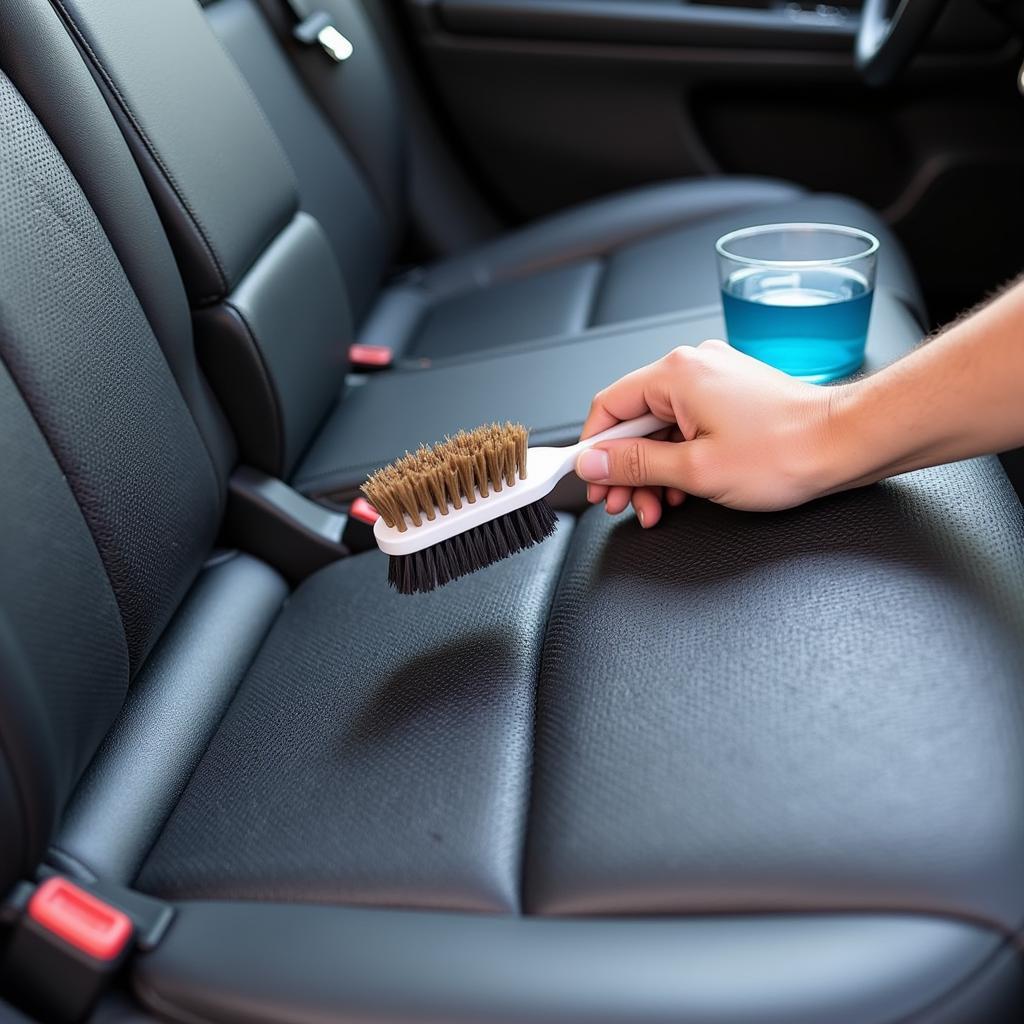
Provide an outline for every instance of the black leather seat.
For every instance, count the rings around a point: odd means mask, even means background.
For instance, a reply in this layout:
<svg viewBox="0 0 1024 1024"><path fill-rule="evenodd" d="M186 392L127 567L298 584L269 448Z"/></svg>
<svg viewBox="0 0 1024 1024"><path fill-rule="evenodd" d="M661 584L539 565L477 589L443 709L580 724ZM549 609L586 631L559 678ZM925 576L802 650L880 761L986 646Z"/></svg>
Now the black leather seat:
<svg viewBox="0 0 1024 1024"><path fill-rule="evenodd" d="M196 362L186 295L155 208L91 68L44 0L6 0L0 46L0 464L0 892L48 865L86 883L131 886L169 901L176 916L160 944L128 965L132 1008L102 1007L96 1019L214 1020L837 1022L1013 1020L1024 990L1017 940L1024 904L1024 705L1024 535L1021 508L994 458L925 472L775 516L742 515L697 502L672 513L656 533L592 510L540 547L420 599L401 599L386 588L383 555L345 557L294 588L249 553L216 549L236 449ZM248 270L247 301L273 314L274 278ZM298 249L317 236L310 219L284 218Z"/></svg>
<svg viewBox="0 0 1024 1024"><path fill-rule="evenodd" d="M354 55L343 65L332 66L317 49L295 45L286 6L276 0L203 0L209 22L243 72L295 170L302 206L325 228L346 281L361 341L386 345L409 357L446 358L518 341L557 336L718 302L712 247L716 235L702 223L734 213L741 223L769 220L837 220L861 225L893 242L878 215L853 202L812 200L793 185L765 179L725 177L669 182L589 203L412 270L378 294L392 261L394 241L409 220L416 156L403 106L403 94L376 26L358 1L334 0L321 6L354 43ZM894 243L881 277L921 311L916 286Z"/></svg>
<svg viewBox="0 0 1024 1024"><path fill-rule="evenodd" d="M215 0L205 5L206 25L193 0L171 0L156 11L119 0L99 4L62 0L69 24L96 68L171 234L195 312L202 362L237 433L244 461L316 494L344 499L368 470L435 434L435 421L412 416L413 396L401 399L403 433L387 448L351 452L352 438L383 438L353 422L343 396L346 340L385 344L406 357L406 366L437 368L519 345L536 350L531 377L555 372L543 349L618 332L622 339L618 360L602 359L600 385L641 363L630 334L650 319L686 319L719 308L713 240L726 229L762 220L821 220L860 224L883 238L878 292L924 322L920 296L899 244L876 213L845 197L806 195L792 185L761 179L724 178L666 183L590 203L409 272L382 288L409 216L402 106L385 57L358 4L344 3L338 14L357 51L343 66L279 39L255 0ZM557 407L537 405L522 386L519 404L501 412L566 442L578 428L594 388L567 377ZM442 372L407 380L410 391L436 398L451 418L440 430L475 426L464 414L465 391ZM492 375L483 365L474 391L487 392ZM371 381L360 400L393 386ZM721 335L717 321L703 329Z"/></svg>

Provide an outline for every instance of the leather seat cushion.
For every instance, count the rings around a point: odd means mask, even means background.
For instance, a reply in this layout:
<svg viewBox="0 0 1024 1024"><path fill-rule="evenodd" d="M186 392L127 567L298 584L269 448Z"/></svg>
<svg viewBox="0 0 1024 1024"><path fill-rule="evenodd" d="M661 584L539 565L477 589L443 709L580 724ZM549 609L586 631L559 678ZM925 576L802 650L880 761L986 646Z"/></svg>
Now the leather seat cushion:
<svg viewBox="0 0 1024 1024"><path fill-rule="evenodd" d="M867 230L880 240L877 283L898 295L917 316L922 325L927 322L923 303L913 272L899 242L879 214L855 200L839 195L816 194L709 217L680 231L667 232L618 249L608 257L602 289L593 311L593 324L607 324L719 301L719 280L714 248L715 240L728 231L761 223L813 222L843 224Z"/></svg>
<svg viewBox="0 0 1024 1024"><path fill-rule="evenodd" d="M424 596L400 596L386 585L386 557L376 552L340 561L307 580L287 602L137 879L141 889L166 897L267 899L501 911L517 911L532 747L533 705L546 619L572 527L565 519L555 536L527 552Z"/></svg>
<svg viewBox="0 0 1024 1024"><path fill-rule="evenodd" d="M664 183L592 202L546 219L412 274L384 292L361 330L361 342L386 345L413 359L461 356L490 347L581 332L589 328L717 305L719 288L713 242L728 230L757 223L803 221L844 223L871 231L882 240L878 281L899 296L924 322L923 302L899 242L875 211L842 196L802 194L795 186L772 180L722 177Z"/></svg>
<svg viewBox="0 0 1024 1024"><path fill-rule="evenodd" d="M1024 809L1019 798L1024 784L1024 535L1019 504L995 458L916 473L777 515L742 514L692 500L647 533L632 520L588 513L578 525L550 625L540 689L525 898L528 912L549 915L582 914L878 910L935 913L983 921L1009 933L1024 919Z"/></svg>
<svg viewBox="0 0 1024 1024"><path fill-rule="evenodd" d="M1024 593L1024 535L1019 504L995 459L984 459L915 474L776 515L743 514L692 500L650 533L595 509L537 549L426 597L400 598L385 589L381 556L360 556L325 570L302 586L279 619L140 876L143 889L170 898L258 898L563 915L876 911L936 914L971 919L1010 933L1024 916L1024 811L1018 798L1024 784Z"/></svg>

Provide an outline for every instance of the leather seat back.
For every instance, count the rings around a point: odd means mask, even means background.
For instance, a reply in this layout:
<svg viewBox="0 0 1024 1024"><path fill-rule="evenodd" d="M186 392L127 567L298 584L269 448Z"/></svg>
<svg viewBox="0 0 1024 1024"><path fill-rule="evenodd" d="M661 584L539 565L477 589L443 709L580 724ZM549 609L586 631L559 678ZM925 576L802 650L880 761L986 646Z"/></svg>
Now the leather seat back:
<svg viewBox="0 0 1024 1024"><path fill-rule="evenodd" d="M236 66L222 49L194 0L102 0L61 0L67 22L105 86L107 97L149 186L176 251L194 308L200 360L236 431L243 460L275 476L287 476L339 394L346 370L346 349L353 333L346 289L327 235L313 216L299 210L294 170Z"/></svg>
<svg viewBox="0 0 1024 1024"><path fill-rule="evenodd" d="M294 24L287 0L213 0L204 6L211 26L242 71L296 170L301 204L324 225L344 273L356 322L362 322L408 229L411 153L405 103L379 34L363 0L296 0L300 9L325 12L353 46L352 57L339 64L329 59L319 46L302 46L292 35Z"/></svg>
<svg viewBox="0 0 1024 1024"><path fill-rule="evenodd" d="M88 69L50 6L25 1L6 5L0 55L0 341L0 463L4 468L3 527L0 531L0 832L0 888L36 865L57 814L120 709L128 687L176 610L214 542L224 503L223 477L232 458L231 444L195 365L183 292L145 187ZM81 186L50 136L58 137L85 183ZM132 251L135 255L131 281L119 261ZM50 76L50 103L42 99L43 74Z"/></svg>

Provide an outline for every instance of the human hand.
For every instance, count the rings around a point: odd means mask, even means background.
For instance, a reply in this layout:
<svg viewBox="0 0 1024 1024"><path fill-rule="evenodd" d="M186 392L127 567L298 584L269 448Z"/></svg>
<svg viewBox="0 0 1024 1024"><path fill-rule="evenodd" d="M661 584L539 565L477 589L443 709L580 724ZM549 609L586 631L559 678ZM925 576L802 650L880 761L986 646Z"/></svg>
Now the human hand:
<svg viewBox="0 0 1024 1024"><path fill-rule="evenodd" d="M677 426L654 437L605 442L579 456L575 472L588 483L588 501L604 501L609 514L621 513L631 501L643 527L653 527L662 516L662 501L679 506L688 492L737 509L768 510L792 507L834 488L830 409L842 396L843 386L826 388L801 382L714 339L695 347L681 346L657 361L628 374L595 396L581 435L583 439L625 420L650 412Z"/></svg>

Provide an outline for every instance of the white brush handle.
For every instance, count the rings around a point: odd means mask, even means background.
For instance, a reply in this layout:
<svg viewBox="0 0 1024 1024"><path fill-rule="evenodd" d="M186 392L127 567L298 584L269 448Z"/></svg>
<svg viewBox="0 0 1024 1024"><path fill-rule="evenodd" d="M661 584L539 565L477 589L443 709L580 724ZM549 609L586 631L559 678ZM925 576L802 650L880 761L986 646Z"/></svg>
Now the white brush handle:
<svg viewBox="0 0 1024 1024"><path fill-rule="evenodd" d="M621 422L566 449L566 453L571 452L573 465L580 454L600 443L621 439L647 436L670 425L653 414L648 414L637 418Z"/></svg>
<svg viewBox="0 0 1024 1024"><path fill-rule="evenodd" d="M532 503L546 496L561 478L573 469L580 453L602 442L625 438L646 436L670 425L654 415L647 415L622 422L598 434L567 447L532 447L527 450L527 475L499 491L492 490L485 499L477 491L472 502L464 500L461 510L452 508L445 514L436 513L433 521L424 519L418 528L406 517L406 529L402 532L396 527L388 527L381 517L374 526L374 534L379 548L388 555L407 555L431 546Z"/></svg>

